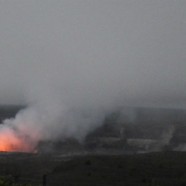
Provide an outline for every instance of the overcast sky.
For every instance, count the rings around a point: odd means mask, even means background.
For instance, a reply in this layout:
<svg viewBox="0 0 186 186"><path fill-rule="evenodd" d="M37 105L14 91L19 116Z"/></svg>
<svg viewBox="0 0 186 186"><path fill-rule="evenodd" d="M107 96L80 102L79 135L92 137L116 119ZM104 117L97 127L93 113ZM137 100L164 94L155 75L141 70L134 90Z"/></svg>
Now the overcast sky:
<svg viewBox="0 0 186 186"><path fill-rule="evenodd" d="M186 0L0 0L0 103L7 104L12 104L23 103L35 100L44 99L49 96L66 100L74 103L88 102L91 104L103 102L112 104L114 101L123 102L139 105L141 104L158 105L186 106Z"/></svg>

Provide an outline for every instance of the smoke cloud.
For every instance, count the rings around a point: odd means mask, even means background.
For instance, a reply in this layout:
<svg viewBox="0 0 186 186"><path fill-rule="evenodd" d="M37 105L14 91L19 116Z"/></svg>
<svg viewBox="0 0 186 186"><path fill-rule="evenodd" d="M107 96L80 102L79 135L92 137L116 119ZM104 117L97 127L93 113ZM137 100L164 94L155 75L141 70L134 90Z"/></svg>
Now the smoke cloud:
<svg viewBox="0 0 186 186"><path fill-rule="evenodd" d="M186 14L185 10L186 2L181 0L179 2L172 0L157 1L145 0L140 1L134 0L117 1L107 0L96 0L92 1L76 0L48 1L44 0L36 1L0 1L0 88L0 104L25 104L27 108L19 112L14 119L8 119L4 122L10 131L15 133L18 138L24 134L24 139L34 144L43 139L55 139L61 137L75 137L81 140L90 131L101 124L106 114L119 107L126 106L141 106L186 107L185 48ZM4 132L3 128L0 133Z"/></svg>

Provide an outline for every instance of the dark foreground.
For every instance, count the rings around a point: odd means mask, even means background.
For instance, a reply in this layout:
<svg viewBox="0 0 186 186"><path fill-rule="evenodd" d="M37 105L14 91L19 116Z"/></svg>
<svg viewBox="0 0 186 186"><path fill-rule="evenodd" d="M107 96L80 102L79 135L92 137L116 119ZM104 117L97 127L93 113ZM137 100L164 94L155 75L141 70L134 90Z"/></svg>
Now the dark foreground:
<svg viewBox="0 0 186 186"><path fill-rule="evenodd" d="M10 176L13 181L14 185L21 185L25 184L31 186L37 186L41 185L50 186L118 186L180 186L186 186L186 152L157 152L155 153L128 155L90 155L67 157L56 155L46 155L14 153L13 154L1 153L0 156L0 175L4 177Z"/></svg>

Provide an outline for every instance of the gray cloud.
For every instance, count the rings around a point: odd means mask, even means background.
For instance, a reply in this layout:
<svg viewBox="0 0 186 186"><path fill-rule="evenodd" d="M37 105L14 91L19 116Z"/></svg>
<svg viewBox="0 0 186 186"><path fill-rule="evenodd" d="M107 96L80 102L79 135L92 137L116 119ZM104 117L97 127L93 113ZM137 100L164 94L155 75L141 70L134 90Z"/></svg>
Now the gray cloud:
<svg viewBox="0 0 186 186"><path fill-rule="evenodd" d="M19 0L17 1L1 1L0 12L0 21L1 25L0 32L0 81L1 91L0 102L7 103L23 101L23 95L27 97L27 90L31 91L40 87L41 91L44 83L45 88L54 89L58 87L59 91L63 90L65 95L73 94L72 97L77 95L90 96L91 92L93 99L103 99L107 102L107 97L121 97L132 100L147 102L171 104L185 104L185 87L186 81L184 77L185 71L185 51L184 47L186 42L185 36L186 24L185 22L186 14L184 10L185 5L185 1L142 1L96 1L92 2L88 1L27 1Z"/></svg>
<svg viewBox="0 0 186 186"><path fill-rule="evenodd" d="M56 0L24 1L26 0L6 1L0 0L0 103L4 104L19 103L31 105L31 108L39 109L38 113L45 113L40 122L47 123L46 120L52 119L47 126L51 123L59 123L63 121L70 124L63 125L63 131L71 130L68 126L75 123L77 127L68 133L77 132L79 125L76 120L82 123L100 123L103 117L98 115L122 105L143 105L185 107L186 103L186 81L185 77L186 61L185 49L186 41L186 14L185 10L186 2L182 0L178 1L170 0L144 0L140 1L136 0L99 0L90 1L80 0L62 1ZM89 112L87 117L81 117L80 110ZM89 130L83 124L85 131Z"/></svg>

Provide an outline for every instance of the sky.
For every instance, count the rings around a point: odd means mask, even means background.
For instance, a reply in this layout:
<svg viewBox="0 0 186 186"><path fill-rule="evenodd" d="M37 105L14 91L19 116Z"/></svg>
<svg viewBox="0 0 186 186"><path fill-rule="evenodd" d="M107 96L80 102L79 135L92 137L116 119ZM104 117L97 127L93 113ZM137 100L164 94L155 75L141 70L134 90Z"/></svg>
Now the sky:
<svg viewBox="0 0 186 186"><path fill-rule="evenodd" d="M180 0L72 0L0 0L0 104L30 104L41 103L40 105L49 105L54 102L66 105L71 109L96 107L109 108L117 105L150 105L161 106L182 107L186 107L186 80L185 76L186 68L186 0Z"/></svg>

